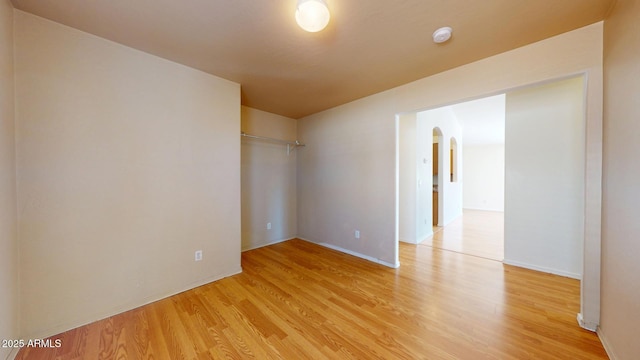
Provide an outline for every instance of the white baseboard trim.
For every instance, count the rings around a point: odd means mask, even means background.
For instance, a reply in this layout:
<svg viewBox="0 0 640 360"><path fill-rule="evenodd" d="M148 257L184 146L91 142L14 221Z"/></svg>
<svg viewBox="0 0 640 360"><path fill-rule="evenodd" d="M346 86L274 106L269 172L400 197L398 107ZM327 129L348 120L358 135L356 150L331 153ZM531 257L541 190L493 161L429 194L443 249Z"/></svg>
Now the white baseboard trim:
<svg viewBox="0 0 640 360"><path fill-rule="evenodd" d="M504 209L499 209L483 208L465 207L464 206L463 210L469 210L482 211L499 212L504 213Z"/></svg>
<svg viewBox="0 0 640 360"><path fill-rule="evenodd" d="M435 233L431 229L426 235L422 237L422 240L416 242L416 245L421 244L426 240L432 237Z"/></svg>
<svg viewBox="0 0 640 360"><path fill-rule="evenodd" d="M279 240L276 240L268 243L262 244L257 245L244 248L241 249L241 252L243 252L260 248L276 244L291 240L297 238L295 237L290 237L292 238L287 238Z"/></svg>
<svg viewBox="0 0 640 360"><path fill-rule="evenodd" d="M584 329L594 332L596 332L598 327L598 324L589 322L585 322L583 317L581 313L577 313L577 321L580 326Z"/></svg>
<svg viewBox="0 0 640 360"><path fill-rule="evenodd" d="M392 268L398 268L401 264L398 262L394 264L366 255L350 250L337 246L327 243L321 243L313 241L300 237L297 238L317 245L322 246L344 253L373 262L379 264Z"/></svg>
<svg viewBox="0 0 640 360"><path fill-rule="evenodd" d="M237 268L232 271L214 275L210 277L200 280L179 288L171 290L164 294L159 294L150 296L139 302L121 305L108 311L97 314L90 319L79 321L71 322L60 325L31 334L26 334L21 337L23 339L43 339L98 321L123 313L154 302L159 301L177 294L193 289L224 278L239 274L243 271L240 264Z"/></svg>
<svg viewBox="0 0 640 360"><path fill-rule="evenodd" d="M608 339L599 326L596 332L608 356L611 360L617 360L618 358L615 354L608 340Z"/></svg>
<svg viewBox="0 0 640 360"><path fill-rule="evenodd" d="M425 240L433 236L434 235L433 231L431 231L425 235L420 237L421 239L422 240L417 240L417 239L413 241L402 239L400 237L399 241L405 243L407 243L415 245L422 243Z"/></svg>
<svg viewBox="0 0 640 360"><path fill-rule="evenodd" d="M430 238L434 236L434 232L432 230L428 232L428 233L421 237L421 240L418 240L415 245L420 244L425 241L425 240Z"/></svg>
<svg viewBox="0 0 640 360"><path fill-rule="evenodd" d="M464 215L463 214L461 211L460 213L456 215L449 219L444 219L442 223L439 222L438 226L441 227L445 227L460 217Z"/></svg>
<svg viewBox="0 0 640 360"><path fill-rule="evenodd" d="M574 273L561 270L553 269L535 265L530 264L517 261L510 260L505 258L503 261L504 264L515 266L537 271L548 273L561 276L575 279L582 280L581 274Z"/></svg>

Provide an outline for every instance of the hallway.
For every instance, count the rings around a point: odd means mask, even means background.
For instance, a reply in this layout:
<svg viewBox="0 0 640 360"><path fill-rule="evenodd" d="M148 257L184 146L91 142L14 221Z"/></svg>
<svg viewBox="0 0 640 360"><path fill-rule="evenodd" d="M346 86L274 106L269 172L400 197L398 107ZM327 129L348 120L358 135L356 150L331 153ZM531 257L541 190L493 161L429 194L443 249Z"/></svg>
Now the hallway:
<svg viewBox="0 0 640 360"><path fill-rule="evenodd" d="M445 227L434 227L434 235L424 240L419 246L426 246L494 260L502 261L504 257L504 213L491 211L471 210L465 209L462 216L459 217Z"/></svg>

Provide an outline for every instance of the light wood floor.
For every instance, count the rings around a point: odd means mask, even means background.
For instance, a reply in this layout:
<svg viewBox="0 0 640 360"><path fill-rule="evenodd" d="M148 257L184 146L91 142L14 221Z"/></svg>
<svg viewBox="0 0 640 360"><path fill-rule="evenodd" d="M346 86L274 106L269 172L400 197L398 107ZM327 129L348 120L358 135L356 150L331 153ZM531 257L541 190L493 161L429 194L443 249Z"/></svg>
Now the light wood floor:
<svg viewBox="0 0 640 360"><path fill-rule="evenodd" d="M563 359L606 359L606 355L596 335L578 327L575 318L579 308L579 281L504 265L500 262L424 246L400 244L401 268L391 269L299 240L291 241L246 252L242 256L243 273L53 337L62 339L63 347L51 350L23 349L16 359L277 359Z"/></svg>
<svg viewBox="0 0 640 360"><path fill-rule="evenodd" d="M462 215L444 227L434 227L434 235L424 240L420 245L433 247L445 250L502 261L504 257L504 212L472 210L465 209Z"/></svg>

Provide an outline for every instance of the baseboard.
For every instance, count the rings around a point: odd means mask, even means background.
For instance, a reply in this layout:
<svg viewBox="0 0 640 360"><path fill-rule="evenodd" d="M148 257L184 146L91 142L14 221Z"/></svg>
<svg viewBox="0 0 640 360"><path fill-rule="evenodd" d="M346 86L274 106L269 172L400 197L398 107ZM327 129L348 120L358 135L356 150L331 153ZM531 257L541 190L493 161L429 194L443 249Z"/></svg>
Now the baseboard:
<svg viewBox="0 0 640 360"><path fill-rule="evenodd" d="M260 248L276 244L280 243L294 239L298 238L296 237L290 237L292 238L280 239L282 240L277 240L267 243L249 247L245 248L242 248L241 251L243 252Z"/></svg>
<svg viewBox="0 0 640 360"><path fill-rule="evenodd" d="M392 268L398 268L401 264L398 262L394 264L363 254L347 249L334 245L326 243L320 243L309 240L304 238L298 237L298 239L302 240L318 245L325 247L363 259L379 264Z"/></svg>
<svg viewBox="0 0 640 360"><path fill-rule="evenodd" d="M561 276L575 279L582 280L582 276L579 274L564 271L555 269L548 268L540 266L525 263L506 259L502 260L504 264L515 266L537 271L548 273Z"/></svg>
<svg viewBox="0 0 640 360"><path fill-rule="evenodd" d="M449 219L443 219L446 221L442 221L444 222L438 224L439 227L445 227L447 226L454 221L463 215L462 211L460 214L456 215L453 217Z"/></svg>
<svg viewBox="0 0 640 360"><path fill-rule="evenodd" d="M464 206L463 211L466 210L482 211L499 212L504 213L504 210L502 209L497 209L483 208L465 207Z"/></svg>
<svg viewBox="0 0 640 360"><path fill-rule="evenodd" d="M615 354L605 334L603 333L602 328L598 327L597 331L596 331L599 338L608 356L611 360L617 360L618 358Z"/></svg>
<svg viewBox="0 0 640 360"><path fill-rule="evenodd" d="M582 313L578 313L577 316L577 321L581 328L594 332L596 332L599 325L595 323L585 322Z"/></svg>
<svg viewBox="0 0 640 360"><path fill-rule="evenodd" d="M422 243L427 239L431 238L434 234L432 231L431 233L430 233L422 238L422 240L420 240L413 244L418 245Z"/></svg>
<svg viewBox="0 0 640 360"><path fill-rule="evenodd" d="M98 314L89 320L66 323L55 327L29 334L23 335L21 339L45 339L67 331L99 321L149 304L207 284L228 277L238 274L242 272L241 265L232 271L219 274L197 281L180 288L168 291L167 293L150 296L138 303L132 304L125 304L104 312Z"/></svg>
<svg viewBox="0 0 640 360"><path fill-rule="evenodd" d="M422 240L409 241L410 240L401 239L400 237L399 241L405 243L416 245L417 245L423 242L427 239L434 235L433 231L431 231L425 235L420 237Z"/></svg>
<svg viewBox="0 0 640 360"><path fill-rule="evenodd" d="M425 240L430 238L434 236L435 233L434 233L433 230L430 231L424 235L420 237L421 239L422 240L418 240L415 244L417 245L423 243Z"/></svg>

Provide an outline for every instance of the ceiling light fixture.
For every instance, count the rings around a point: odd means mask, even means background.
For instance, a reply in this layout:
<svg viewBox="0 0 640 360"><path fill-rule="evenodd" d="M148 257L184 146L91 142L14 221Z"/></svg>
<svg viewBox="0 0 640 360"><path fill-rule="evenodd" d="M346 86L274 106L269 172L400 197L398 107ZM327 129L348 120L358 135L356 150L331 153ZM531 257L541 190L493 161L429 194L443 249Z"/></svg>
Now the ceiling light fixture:
<svg viewBox="0 0 640 360"><path fill-rule="evenodd" d="M309 32L317 32L323 30L327 25L330 19L330 13L326 3L324 0L298 0L298 2L295 15L296 21L301 28Z"/></svg>
<svg viewBox="0 0 640 360"><path fill-rule="evenodd" d="M452 28L450 27L444 27L437 29L433 34L433 41L436 43L443 43L450 39L452 34Z"/></svg>

